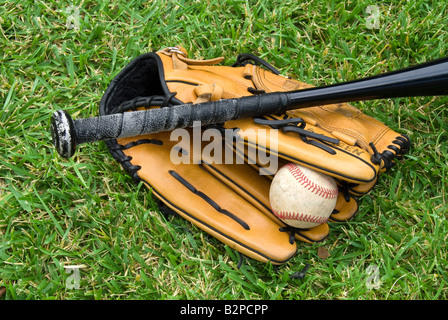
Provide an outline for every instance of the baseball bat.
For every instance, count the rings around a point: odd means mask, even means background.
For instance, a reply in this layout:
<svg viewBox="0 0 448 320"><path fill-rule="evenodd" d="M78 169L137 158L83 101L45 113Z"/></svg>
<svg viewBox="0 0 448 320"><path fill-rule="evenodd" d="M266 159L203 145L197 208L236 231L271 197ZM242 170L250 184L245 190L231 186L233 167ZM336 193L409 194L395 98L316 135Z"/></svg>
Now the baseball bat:
<svg viewBox="0 0 448 320"><path fill-rule="evenodd" d="M77 145L81 144L173 130L179 128L191 127L195 121L200 121L201 125L214 124L236 119L254 117L269 114L277 114L293 109L338 103L379 99L407 97L448 95L448 57L410 67L373 76L336 84L295 91L270 93L239 98L219 100L196 104L186 104L147 110L127 112L96 117L73 120L65 110L56 110L51 117L51 132L54 146L59 154L63 157L68 158L74 155Z"/></svg>

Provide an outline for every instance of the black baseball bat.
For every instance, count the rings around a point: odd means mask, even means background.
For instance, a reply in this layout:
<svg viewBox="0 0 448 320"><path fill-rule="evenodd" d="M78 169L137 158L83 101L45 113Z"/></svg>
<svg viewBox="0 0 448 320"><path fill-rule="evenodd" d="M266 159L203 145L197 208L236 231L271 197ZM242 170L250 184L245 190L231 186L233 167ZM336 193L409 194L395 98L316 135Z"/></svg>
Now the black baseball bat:
<svg viewBox="0 0 448 320"><path fill-rule="evenodd" d="M69 158L75 153L77 144L115 139L172 130L179 128L191 127L195 121L200 121L201 125L214 124L236 119L254 117L269 114L281 113L292 109L346 102L405 97L448 95L448 57L440 59L399 70L347 82L301 90L285 92L278 92L231 99L227 99L197 104L185 104L141 111L135 111L96 117L73 120L65 110L59 110L53 113L51 120L51 130L54 147L62 157Z"/></svg>

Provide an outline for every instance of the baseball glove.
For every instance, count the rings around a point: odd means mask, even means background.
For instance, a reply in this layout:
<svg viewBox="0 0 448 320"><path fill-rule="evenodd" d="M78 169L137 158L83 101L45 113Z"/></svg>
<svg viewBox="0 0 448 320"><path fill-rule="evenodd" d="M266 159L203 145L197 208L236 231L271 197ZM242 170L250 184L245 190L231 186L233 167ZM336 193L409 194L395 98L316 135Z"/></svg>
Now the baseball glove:
<svg viewBox="0 0 448 320"><path fill-rule="evenodd" d="M347 103L293 110L282 114L272 114L257 118L235 120L210 126L203 126L199 123L192 128L108 141L106 143L112 155L136 181L142 181L160 202L161 211L171 211L184 218L230 247L253 259L278 265L285 263L298 252L296 240L310 243L322 241L329 235L329 227L327 222L309 229L298 229L287 226L272 213L269 202L269 189L272 178L281 166L289 162L294 162L334 177L339 185L337 204L328 222L341 222L351 220L358 211L358 197L370 191L374 186L381 172L388 170L409 150L410 141L407 136L400 134ZM240 54L232 66L221 65L223 58L204 60L190 59L183 47L177 46L141 55L124 68L111 82L100 103L100 114L104 115L147 108L170 107L186 103L196 103L280 91L300 90L311 86L299 81L282 76L277 69L262 59L251 54Z"/></svg>

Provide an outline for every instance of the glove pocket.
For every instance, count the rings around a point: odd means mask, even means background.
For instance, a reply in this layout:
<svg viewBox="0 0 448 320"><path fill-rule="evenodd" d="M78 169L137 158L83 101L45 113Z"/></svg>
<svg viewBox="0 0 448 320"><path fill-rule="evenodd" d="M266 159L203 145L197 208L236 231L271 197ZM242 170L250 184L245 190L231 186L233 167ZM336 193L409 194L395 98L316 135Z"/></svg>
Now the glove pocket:
<svg viewBox="0 0 448 320"><path fill-rule="evenodd" d="M160 141L160 143L148 143L134 144L130 149L122 150L133 167L138 167L137 175L160 201L172 210L202 230L215 237L223 243L247 256L262 262L271 262L275 264L284 264L296 254L297 248L296 243L290 243L288 234L280 231L280 226L257 208L203 168L201 163L182 163L174 164L170 155L176 143L167 139L167 133L144 136L137 138L146 141ZM121 139L119 143L123 145L129 145L132 139Z"/></svg>

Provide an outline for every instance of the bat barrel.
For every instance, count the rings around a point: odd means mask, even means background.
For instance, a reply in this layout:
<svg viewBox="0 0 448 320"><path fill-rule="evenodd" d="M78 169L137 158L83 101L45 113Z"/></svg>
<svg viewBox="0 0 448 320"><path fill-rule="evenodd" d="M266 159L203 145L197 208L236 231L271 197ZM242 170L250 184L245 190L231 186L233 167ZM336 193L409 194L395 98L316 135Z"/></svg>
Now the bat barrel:
<svg viewBox="0 0 448 320"><path fill-rule="evenodd" d="M362 101L378 99L424 96L448 95L448 58L443 58L404 69L361 79L322 87L318 87L292 92L289 96L290 104L295 107L309 107L313 106L355 101Z"/></svg>

